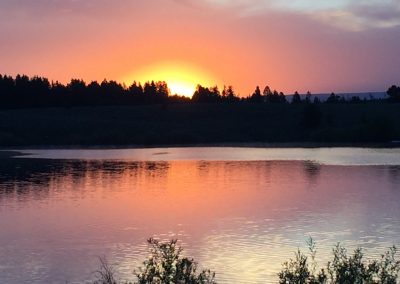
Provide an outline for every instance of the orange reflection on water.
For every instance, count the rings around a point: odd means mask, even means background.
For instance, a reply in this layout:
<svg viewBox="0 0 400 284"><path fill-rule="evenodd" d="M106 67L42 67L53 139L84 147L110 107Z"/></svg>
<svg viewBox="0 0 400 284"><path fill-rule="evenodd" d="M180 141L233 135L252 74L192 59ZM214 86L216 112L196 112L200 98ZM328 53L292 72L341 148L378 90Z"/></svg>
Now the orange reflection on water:
<svg viewBox="0 0 400 284"><path fill-rule="evenodd" d="M0 254L6 256L0 260L0 267L7 267L7 273L0 274L0 282L13 283L24 282L39 266L38 283L60 283L89 280L97 266L97 256L105 254L116 267L123 279L132 279L132 270L139 265L147 253L145 241L150 236L166 239L179 238L187 253L205 266L217 270L219 283L242 283L245 276L247 283L274 282L283 261L287 260L298 246L304 247L306 238L311 235L316 239L321 252L320 259L327 259L333 245L338 241L344 241L349 248L359 245L369 248L375 253L394 243L400 243L400 231L399 180L400 172L393 167L362 167L322 166L311 162L291 161L273 162L162 161L158 162L44 160L14 159L0 171L0 225L3 230L0 236ZM13 267L25 272L18 274Z"/></svg>

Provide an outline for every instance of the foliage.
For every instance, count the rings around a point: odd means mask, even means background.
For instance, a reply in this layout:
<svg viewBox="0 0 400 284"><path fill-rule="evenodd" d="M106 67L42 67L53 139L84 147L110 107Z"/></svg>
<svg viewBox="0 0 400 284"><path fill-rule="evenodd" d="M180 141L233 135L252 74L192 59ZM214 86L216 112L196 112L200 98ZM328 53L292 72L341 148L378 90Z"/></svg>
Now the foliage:
<svg viewBox="0 0 400 284"><path fill-rule="evenodd" d="M292 104L297 104L301 103L301 98L298 92L296 91L293 96L292 99Z"/></svg>
<svg viewBox="0 0 400 284"><path fill-rule="evenodd" d="M128 87L115 81L104 80L100 83L93 81L88 84L84 81L80 79L73 79L65 85L57 81L50 83L47 78L37 77L30 78L25 75L18 75L14 78L10 76L0 75L0 104L1 108L50 107L56 106L59 107L113 105L163 104L167 102L170 92L165 81L153 82L146 82L143 86L139 83L134 82ZM190 99L180 96L173 96L174 103L186 103Z"/></svg>
<svg viewBox="0 0 400 284"><path fill-rule="evenodd" d="M221 102L222 98L217 86L210 88L204 87L200 85L197 85L196 90L193 95L192 100L193 102L200 103L214 103Z"/></svg>
<svg viewBox="0 0 400 284"><path fill-rule="evenodd" d="M311 262L308 257L299 250L295 254L295 258L288 261L283 264L283 270L278 274L279 278L279 283L284 284L396 284L400 271L400 260L396 259L397 250L394 246L381 256L380 260L365 261L363 251L358 247L350 257L343 245L337 244L333 250L333 260L328 262L326 266L317 271L317 264L315 260L316 251L314 242L311 238L308 243L311 257Z"/></svg>
<svg viewBox="0 0 400 284"><path fill-rule="evenodd" d="M308 242L310 252L311 262L310 264L308 257L304 254L298 249L295 254L295 258L288 261L283 264L283 270L278 273L279 279L279 284L311 284L326 283L327 276L324 269L317 273L316 272L316 268L317 266L315 258L316 254L315 242L311 238Z"/></svg>
<svg viewBox="0 0 400 284"><path fill-rule="evenodd" d="M223 143L295 143L291 145L329 146L327 145L348 146L352 145L383 146L388 142L400 140L400 115L397 104L304 104L294 105L290 104L244 103L222 103L218 104L176 104L139 106L54 108L40 109L0 110L0 146L7 147L36 146L97 145L204 145Z"/></svg>
<svg viewBox="0 0 400 284"><path fill-rule="evenodd" d="M262 103L263 101L263 96L261 94L260 88L261 87L257 86L254 92L249 99L250 102L257 103Z"/></svg>
<svg viewBox="0 0 400 284"><path fill-rule="evenodd" d="M143 266L136 275L138 279L138 284L174 283L199 284L210 284L214 283L215 273L208 270L203 270L199 273L197 272L198 268L197 263L192 259L186 258L181 256L182 249L177 246L177 241L173 240L163 243L151 238L147 241L151 247L151 257L143 263Z"/></svg>
<svg viewBox="0 0 400 284"><path fill-rule="evenodd" d="M288 102L284 93L273 90L268 86L264 88L262 94L259 85L253 93L246 98L236 94L232 86L227 86L220 92L217 86L211 87L197 86L192 98L171 94L166 81L148 81L143 84L135 82L128 86L112 80L105 80L101 82L93 81L87 83L81 79L72 79L65 85L57 81L51 83L47 78L35 76L31 78L25 75L18 75L14 77L0 74L0 109L11 108L53 107L99 106L110 105L139 105L177 103L240 103L275 104L284 104ZM346 103L359 104L364 103L357 95L349 99L335 95L333 92L325 102L329 104ZM320 99L316 95L312 101L311 92L306 93L304 100L296 90L291 102L293 105L319 103ZM388 102L400 102L400 88L394 85L387 90ZM376 103L381 101L372 97L368 101Z"/></svg>
<svg viewBox="0 0 400 284"><path fill-rule="evenodd" d="M400 86L393 85L387 90L387 94L389 97L389 101L392 102L400 102Z"/></svg>
<svg viewBox="0 0 400 284"><path fill-rule="evenodd" d="M328 98L326 102L329 103L338 103L340 99L341 98L333 93L331 93L331 94Z"/></svg>
<svg viewBox="0 0 400 284"><path fill-rule="evenodd" d="M278 273L279 281L280 284L397 284L400 272L400 261L397 257L397 250L394 245L377 260L365 260L364 255L361 248L357 248L352 255L348 255L347 251L342 245L338 244L333 248L333 259L326 264L326 266L319 269L316 259L316 245L311 237L307 242L310 254L306 255L298 249L294 258L284 263L282 271ZM181 256L182 248L178 246L176 240L172 240L167 242L162 242L151 238L147 241L150 247L150 255L148 259L143 262L143 266L136 272L135 270L136 282L123 282L126 284L216 284L215 279L215 273L208 270L203 270L198 273L198 265L194 260ZM113 284L122 283L116 280L114 270L104 259L100 259L101 267L96 273L97 279L93 284Z"/></svg>
<svg viewBox="0 0 400 284"><path fill-rule="evenodd" d="M303 119L304 125L308 128L316 128L321 125L322 118L322 114L317 104L313 104L307 103L304 108L303 113Z"/></svg>
<svg viewBox="0 0 400 284"><path fill-rule="evenodd" d="M152 238L147 241L150 247L151 256L143 263L143 267L139 268L139 271L135 271L135 273L137 280L134 284L216 284L215 279L215 273L209 270L203 270L198 273L198 264L192 259L181 256L182 248L177 245L177 240L172 240L168 242L160 242ZM101 260L101 269L96 273L98 278L93 284L116 284L118 283L114 276L114 270L103 260ZM133 282L125 282L129 284Z"/></svg>

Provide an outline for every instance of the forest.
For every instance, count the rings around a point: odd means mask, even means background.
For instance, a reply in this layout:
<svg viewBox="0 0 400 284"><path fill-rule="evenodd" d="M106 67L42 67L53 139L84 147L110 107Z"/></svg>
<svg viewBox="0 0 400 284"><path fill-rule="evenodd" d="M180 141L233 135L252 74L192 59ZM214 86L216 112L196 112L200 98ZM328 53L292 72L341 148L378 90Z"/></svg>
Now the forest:
<svg viewBox="0 0 400 284"><path fill-rule="evenodd" d="M323 100L310 94L286 96L282 93L266 87L262 91L258 86L249 97L239 97L231 86L226 87L220 92L217 87L204 87L199 85L191 98L170 94L166 82L148 82L143 85L134 82L129 88L114 81L92 82L88 84L81 80L73 80L67 85L51 82L44 78L21 76L14 78L7 76L0 76L0 147L79 147L107 146L112 147L140 146L245 145L320 147L325 146L383 146L398 147L400 143L400 87L394 85L388 89L386 98L361 99L357 97L346 98L333 93Z"/></svg>
<svg viewBox="0 0 400 284"><path fill-rule="evenodd" d="M24 75L18 75L14 77L0 74L0 108L57 107L90 106L142 105L176 103L257 103L278 104L322 103L318 96L313 97L309 91L303 98L296 91L289 102L284 93L274 90L267 86L262 91L258 85L252 94L246 97L241 97L236 94L232 86L225 86L221 92L217 87L206 87L198 85L191 99L190 98L170 93L167 83L162 81L157 82L151 81L143 84L134 82L129 86L113 81L104 80L100 83L94 81L87 83L80 79L73 79L65 85L57 81L52 83L46 78L37 76L31 77ZM347 98L332 93L323 103L361 103L367 101L355 96ZM392 102L400 102L400 88L394 85L387 90L387 98L383 101ZM372 101L382 101L382 99L372 99Z"/></svg>

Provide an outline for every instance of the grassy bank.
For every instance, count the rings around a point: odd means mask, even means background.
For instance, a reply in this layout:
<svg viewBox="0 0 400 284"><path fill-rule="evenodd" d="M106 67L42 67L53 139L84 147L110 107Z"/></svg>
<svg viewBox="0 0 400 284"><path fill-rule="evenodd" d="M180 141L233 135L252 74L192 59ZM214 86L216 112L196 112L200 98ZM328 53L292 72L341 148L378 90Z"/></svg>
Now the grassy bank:
<svg viewBox="0 0 400 284"><path fill-rule="evenodd" d="M27 146L66 146L75 145L88 146L92 145L107 146L142 145L146 146L159 145L177 145L258 143L297 145L356 145L372 143L385 143L395 140L400 140L400 105L383 103L367 104L322 104L318 105L258 104L205 104L133 106L125 107L93 107L4 110L0 111L0 147Z"/></svg>

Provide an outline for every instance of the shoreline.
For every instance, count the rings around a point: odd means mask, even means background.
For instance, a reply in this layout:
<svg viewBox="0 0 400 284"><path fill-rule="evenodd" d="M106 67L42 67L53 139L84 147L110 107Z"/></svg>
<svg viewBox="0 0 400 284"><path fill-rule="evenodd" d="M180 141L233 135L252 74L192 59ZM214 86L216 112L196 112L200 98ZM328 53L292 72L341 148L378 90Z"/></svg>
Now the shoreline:
<svg viewBox="0 0 400 284"><path fill-rule="evenodd" d="M337 143L305 142L283 142L265 143L259 142L231 143L233 142L225 143L209 143L187 144L137 144L115 145L110 144L76 145L34 145L14 146L0 147L0 158L2 157L2 153L8 153L17 152L20 150L43 150L47 149L52 150L71 150L78 149L82 150L121 149L140 149L169 148L289 148L287 149L294 148L400 148L400 141L393 141L395 142L379 143Z"/></svg>

